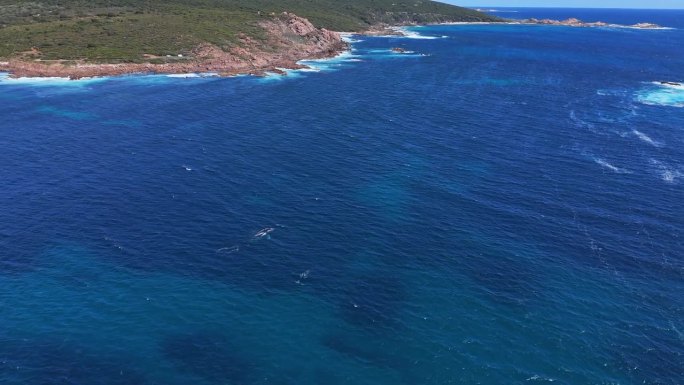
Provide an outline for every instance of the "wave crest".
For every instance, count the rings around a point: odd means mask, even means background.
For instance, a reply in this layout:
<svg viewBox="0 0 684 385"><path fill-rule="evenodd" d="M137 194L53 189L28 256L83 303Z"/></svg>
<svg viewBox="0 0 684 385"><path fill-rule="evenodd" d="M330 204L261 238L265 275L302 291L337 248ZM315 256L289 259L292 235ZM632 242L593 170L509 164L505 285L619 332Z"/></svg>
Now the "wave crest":
<svg viewBox="0 0 684 385"><path fill-rule="evenodd" d="M670 165L660 161L654 159L650 159L650 163L654 166L658 174L663 181L669 184L673 184L678 183L679 179L683 177L684 175L680 167Z"/></svg>
<svg viewBox="0 0 684 385"><path fill-rule="evenodd" d="M663 145L662 143L652 139L652 138L647 135L646 134L635 129L633 129L632 132L634 135L642 141L655 147L661 148Z"/></svg>
<svg viewBox="0 0 684 385"><path fill-rule="evenodd" d="M598 157L594 157L593 159L595 163L596 163L606 169L619 174L626 174L631 173L630 171L616 166L603 159Z"/></svg>
<svg viewBox="0 0 684 385"><path fill-rule="evenodd" d="M680 108L684 107L684 84L673 82L653 82L650 87L638 93L636 98L641 104L660 106L678 107Z"/></svg>

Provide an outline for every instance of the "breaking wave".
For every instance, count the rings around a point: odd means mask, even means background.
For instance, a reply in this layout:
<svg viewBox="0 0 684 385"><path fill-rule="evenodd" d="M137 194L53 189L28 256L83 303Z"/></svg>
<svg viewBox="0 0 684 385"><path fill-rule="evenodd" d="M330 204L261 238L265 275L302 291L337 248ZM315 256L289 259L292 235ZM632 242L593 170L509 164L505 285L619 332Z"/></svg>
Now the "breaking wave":
<svg viewBox="0 0 684 385"><path fill-rule="evenodd" d="M616 166L601 158L597 157L593 157L594 162L606 169L619 174L624 174L631 173L630 171Z"/></svg>
<svg viewBox="0 0 684 385"><path fill-rule="evenodd" d="M662 143L652 139L652 138L647 135L646 134L635 129L633 129L632 132L634 135L642 141L655 147L662 147L663 145Z"/></svg>
<svg viewBox="0 0 684 385"><path fill-rule="evenodd" d="M676 167L654 159L650 159L650 163L654 166L657 173L660 178L665 182L669 184L673 184L678 183L679 180L684 174L679 167Z"/></svg>
<svg viewBox="0 0 684 385"><path fill-rule="evenodd" d="M11 85L34 86L53 86L62 87L67 86L78 87L97 82L101 82L110 79L107 77L102 77L84 78L73 80L67 77L16 77L18 78L11 77L9 73L0 73L0 85Z"/></svg>
<svg viewBox="0 0 684 385"><path fill-rule="evenodd" d="M643 104L659 106L680 107L678 108L684 107L684 84L673 82L653 82L648 88L637 93L636 100Z"/></svg>
<svg viewBox="0 0 684 385"><path fill-rule="evenodd" d="M416 31L411 28L405 27L398 27L392 29L401 34L402 35L392 36L390 37L399 38L416 39L431 40L443 38L442 36L435 36L423 35Z"/></svg>

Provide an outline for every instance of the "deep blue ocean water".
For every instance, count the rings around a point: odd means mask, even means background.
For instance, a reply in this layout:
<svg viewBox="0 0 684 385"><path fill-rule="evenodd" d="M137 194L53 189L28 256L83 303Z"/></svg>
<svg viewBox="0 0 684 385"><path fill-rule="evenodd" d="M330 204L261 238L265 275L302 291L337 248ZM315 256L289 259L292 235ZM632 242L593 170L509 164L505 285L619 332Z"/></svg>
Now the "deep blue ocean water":
<svg viewBox="0 0 684 385"><path fill-rule="evenodd" d="M318 71L294 72L285 77L191 78L140 76L67 82L0 79L0 384L160 384L388 384L683 384L684 372L684 89L653 82L684 82L684 11L602 11L600 19L622 23L655 22L678 30L593 29L511 25L435 26L414 29L413 38L355 36L351 55L313 64ZM593 19L579 10L524 10L525 16ZM392 54L391 47L402 47L414 53Z"/></svg>

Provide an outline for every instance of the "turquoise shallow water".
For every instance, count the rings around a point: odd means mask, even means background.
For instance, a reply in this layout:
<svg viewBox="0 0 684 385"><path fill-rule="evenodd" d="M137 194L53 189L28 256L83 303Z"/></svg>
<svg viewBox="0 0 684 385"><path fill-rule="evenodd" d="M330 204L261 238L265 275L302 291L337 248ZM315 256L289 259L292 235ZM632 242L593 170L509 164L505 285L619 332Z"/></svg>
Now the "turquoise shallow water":
<svg viewBox="0 0 684 385"><path fill-rule="evenodd" d="M659 81L684 82L683 30L587 29L488 25L415 28L413 38L354 36L353 51L335 60L312 63L316 71L294 72L285 77L193 78L142 76L77 81L0 79L0 133L3 188L0 192L0 381L4 384L444 384L455 383L680 384L684 377L683 250L684 116L679 89ZM614 22L651 21L678 28L670 13L632 13ZM413 53L392 54L391 47L403 47Z"/></svg>

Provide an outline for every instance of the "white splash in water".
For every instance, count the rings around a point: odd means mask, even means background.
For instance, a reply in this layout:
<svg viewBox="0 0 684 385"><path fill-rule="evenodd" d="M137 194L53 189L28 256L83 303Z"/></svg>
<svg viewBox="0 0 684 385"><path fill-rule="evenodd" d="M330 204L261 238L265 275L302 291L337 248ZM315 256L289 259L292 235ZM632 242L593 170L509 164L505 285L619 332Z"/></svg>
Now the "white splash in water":
<svg viewBox="0 0 684 385"><path fill-rule="evenodd" d="M633 128L632 133L636 136L642 141L651 145L655 147L662 147L663 145L662 143L654 140L644 133L639 131Z"/></svg>
<svg viewBox="0 0 684 385"><path fill-rule="evenodd" d="M650 163L654 166L660 178L665 182L669 184L673 184L677 183L680 178L684 175L680 167L670 165L660 161L654 159L650 159Z"/></svg>
<svg viewBox="0 0 684 385"><path fill-rule="evenodd" d="M75 80L65 77L21 77L15 78L11 77L9 73L0 73L0 85L47 86L55 86L62 87L64 86L79 87L97 82L101 82L110 79L107 77L97 77L83 78Z"/></svg>
<svg viewBox="0 0 684 385"><path fill-rule="evenodd" d="M427 39L431 40L436 39L442 38L444 37L439 37L419 34L420 33L406 27L395 27L391 29L401 34L402 35L392 36L389 37L397 38L418 39L422 39L426 40Z"/></svg>
<svg viewBox="0 0 684 385"><path fill-rule="evenodd" d="M353 53L353 50L348 50L330 58L302 60L296 63L304 67L299 69L277 68L281 73L269 72L265 72L264 76L259 79L266 82L275 81L280 81L290 79L294 79L302 77L304 73L334 71L339 69L349 63L362 61L359 56Z"/></svg>
<svg viewBox="0 0 684 385"><path fill-rule="evenodd" d="M616 173L623 174L630 173L630 171L625 169L620 168L612 164L601 158L597 157L593 157L594 162L598 164L604 168Z"/></svg>
<svg viewBox="0 0 684 385"><path fill-rule="evenodd" d="M255 240L261 239L265 237L270 240L270 236L269 234L276 230L275 229L270 227L269 227L262 229L255 233L252 239Z"/></svg>
<svg viewBox="0 0 684 385"><path fill-rule="evenodd" d="M653 82L649 88L639 92L636 97L637 101L643 104L659 106L680 107L680 108L684 107L684 84L673 82Z"/></svg>
<svg viewBox="0 0 684 385"><path fill-rule="evenodd" d="M340 35L343 41L350 44L363 42L365 40L363 40L358 37L360 36L353 33L340 33Z"/></svg>
<svg viewBox="0 0 684 385"><path fill-rule="evenodd" d="M231 254L239 252L240 248L240 247L236 245L237 246L224 247L217 250L217 253L222 254Z"/></svg>
<svg viewBox="0 0 684 385"><path fill-rule="evenodd" d="M170 78L182 78L180 79L189 78L198 78L217 77L220 75L219 74L215 72L206 72L202 73L187 73L171 74L163 75Z"/></svg>
<svg viewBox="0 0 684 385"><path fill-rule="evenodd" d="M594 132L595 126L593 123L588 122L578 117L577 116L574 110L571 110L569 116L569 117L573 123L579 127L584 128L586 128Z"/></svg>

